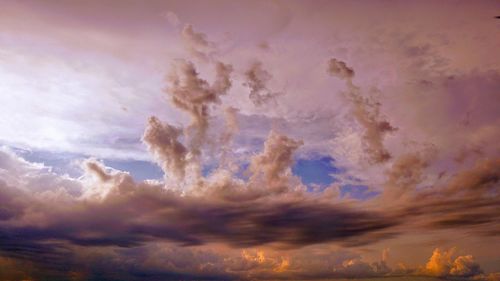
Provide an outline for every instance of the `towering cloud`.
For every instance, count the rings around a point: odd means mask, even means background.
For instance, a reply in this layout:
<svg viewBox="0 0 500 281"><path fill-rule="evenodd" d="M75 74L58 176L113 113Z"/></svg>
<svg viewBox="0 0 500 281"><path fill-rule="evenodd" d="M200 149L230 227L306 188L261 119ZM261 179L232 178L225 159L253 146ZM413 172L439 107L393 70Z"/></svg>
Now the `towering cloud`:
<svg viewBox="0 0 500 281"><path fill-rule="evenodd" d="M163 123L155 117L149 117L148 124L142 138L147 147L163 170L169 177L173 177L180 180L184 179L186 167L188 162L188 150L178 139L182 133L182 130L168 124Z"/></svg>
<svg viewBox="0 0 500 281"><path fill-rule="evenodd" d="M352 80L354 77L355 73L353 69L347 66L345 62L333 58L329 60L327 72L331 75L346 81L346 84L348 88L347 97L350 101L352 106L352 112L357 121L364 129L363 139L366 151L373 162L378 163L384 162L392 158L389 152L384 146L383 141L385 134L398 130L380 115L380 103L371 99L364 97L361 93L360 88L354 85Z"/></svg>
<svg viewBox="0 0 500 281"><path fill-rule="evenodd" d="M257 155L251 159L250 168L249 168L252 173L252 181L256 180L261 176L263 179L263 183L269 188L275 188L277 187L286 188L288 183L286 182L287 176L290 176L290 167L292 163L292 156L294 151L300 147L303 143L302 141L297 141L278 134L272 131L269 135L264 145L264 150L261 154Z"/></svg>
<svg viewBox="0 0 500 281"><path fill-rule="evenodd" d="M192 121L190 128L195 131L190 140L189 148L194 155L200 155L200 147L205 137L208 126L210 114L210 106L214 104L220 103L220 97L226 94L231 86L231 81L230 76L233 66L219 62L215 63L215 79L211 85L205 80L200 78L193 63L185 60L179 60L173 65L173 69L168 78L169 84L165 92L170 96L173 105L191 115Z"/></svg>

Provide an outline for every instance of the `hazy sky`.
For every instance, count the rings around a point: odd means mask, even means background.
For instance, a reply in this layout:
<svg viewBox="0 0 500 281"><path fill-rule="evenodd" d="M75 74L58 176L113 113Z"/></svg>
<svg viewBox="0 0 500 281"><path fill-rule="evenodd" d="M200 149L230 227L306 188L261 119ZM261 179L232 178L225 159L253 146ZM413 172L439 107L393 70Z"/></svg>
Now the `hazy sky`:
<svg viewBox="0 0 500 281"><path fill-rule="evenodd" d="M0 0L0 280L301 280L343 278L419 277L500 281L500 33L500 1L266 1Z"/></svg>

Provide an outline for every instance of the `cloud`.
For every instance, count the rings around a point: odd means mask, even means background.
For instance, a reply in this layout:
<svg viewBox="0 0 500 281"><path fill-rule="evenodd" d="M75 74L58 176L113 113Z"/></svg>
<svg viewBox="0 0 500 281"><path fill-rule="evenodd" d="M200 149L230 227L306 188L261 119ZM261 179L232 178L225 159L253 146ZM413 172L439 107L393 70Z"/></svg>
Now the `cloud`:
<svg viewBox="0 0 500 281"><path fill-rule="evenodd" d="M385 147L383 143L384 136L388 133L398 130L380 115L380 103L372 100L363 96L360 91L360 88L354 85L352 80L354 77L355 73L353 69L347 66L345 62L333 58L329 60L327 72L332 76L345 80L348 90L346 94L352 106L352 112L357 122L364 128L363 140L366 152L367 152L373 162L378 163L385 162L391 158L389 151Z"/></svg>
<svg viewBox="0 0 500 281"><path fill-rule="evenodd" d="M206 34L199 32L195 31L191 24L186 24L183 28L181 32L181 37L186 48L190 54L193 57L203 61L208 61L211 57L215 49L215 43L208 41Z"/></svg>
<svg viewBox="0 0 500 281"><path fill-rule="evenodd" d="M484 279L488 281L496 281L500 280L500 272L495 272L497 273L493 273L487 274L485 278Z"/></svg>
<svg viewBox="0 0 500 281"><path fill-rule="evenodd" d="M46 201L41 199L47 197L40 194L26 193L18 197L24 199L13 205L9 203L12 197L8 192L4 202L4 217L11 220L1 226L1 231L15 235L19 241L26 239L35 242L51 239L61 240L78 245L98 246L103 245L129 247L142 244L147 241L158 239L189 245L204 244L210 242L221 242L237 246L247 246L280 243L299 246L330 241L342 241L356 237L362 240L397 223L394 219L377 213L360 211L311 199L297 199L284 197L268 198L239 201L236 205L232 200L226 201L209 191L215 188L207 189L207 193L198 195L164 188L159 184L144 182L136 184L128 173L117 171L109 173L95 162L86 162L86 166L93 177L87 177L84 190L94 187L102 191L99 196L61 197ZM263 165L273 174L263 173L273 181L281 178L284 167L281 161L287 163L287 151L291 148L284 146L284 154L277 153L279 159L267 159ZM17 194L22 187L5 186L1 190L11 190ZM242 194L252 191L248 186L236 191ZM286 144L291 141L277 137ZM53 200L60 203L54 208Z"/></svg>
<svg viewBox="0 0 500 281"><path fill-rule="evenodd" d="M354 77L355 73L353 69L347 66L345 62L338 60L334 58L331 58L328 63L328 68L327 70L329 74L335 77L349 81L351 81Z"/></svg>
<svg viewBox="0 0 500 281"><path fill-rule="evenodd" d="M362 261L358 258L354 259L345 260L340 266L334 267L334 272L336 272L339 276L351 278L358 278L366 276L376 276L374 269L367 263Z"/></svg>
<svg viewBox="0 0 500 281"><path fill-rule="evenodd" d="M267 84L272 79L272 75L268 71L263 68L262 62L256 60L244 74L245 78L244 86L250 88L250 92L249 97L255 106L262 106L272 101L276 102L276 97L284 93L278 92L273 92L269 90Z"/></svg>
<svg viewBox="0 0 500 281"><path fill-rule="evenodd" d="M446 190L449 194L463 192L472 195L480 196L485 193L492 192L498 189L497 185L500 181L500 158L493 158L491 159L485 159L477 162L473 168L456 174L447 186Z"/></svg>
<svg viewBox="0 0 500 281"><path fill-rule="evenodd" d="M225 125L225 129L226 129L221 138L221 142L222 144L226 144L231 141L231 140L234 136L239 130L238 119L237 120L238 109L237 109L233 107L226 107L224 111Z"/></svg>
<svg viewBox="0 0 500 281"><path fill-rule="evenodd" d="M200 149L205 137L209 122L210 107L211 105L220 103L220 97L226 94L232 85L230 77L232 70L232 65L216 62L215 65L215 78L211 86L207 81L200 78L193 63L185 60L178 60L173 66L172 71L168 77L169 84L166 90L167 95L171 98L171 101L174 106L190 114L192 121L190 127L195 131L193 136L191 136L189 147L190 151L196 156L201 153Z"/></svg>
<svg viewBox="0 0 500 281"><path fill-rule="evenodd" d="M480 233L488 235L497 235L500 218L498 214L498 205L500 202L500 195L498 192L498 183L500 179L500 164L499 159L484 159L479 161L471 168L462 170L451 177L445 182L439 185L416 192L408 198L408 202L401 204L402 214L414 216L427 227L432 228L443 228L468 227Z"/></svg>
<svg viewBox="0 0 500 281"><path fill-rule="evenodd" d="M105 168L102 163L100 163L92 159L90 159L84 162L84 168L89 174L93 174L96 175L99 180L99 181L104 182L108 181L112 179L112 176L106 173Z"/></svg>
<svg viewBox="0 0 500 281"><path fill-rule="evenodd" d="M257 155L251 159L249 170L250 170L252 174L251 181L255 181L258 177L263 176L263 185L270 189L276 188L278 186L285 187L289 184L284 180L291 175L291 171L292 157L295 150L296 150L304 143L301 141L297 141L271 131L264 145L264 150L261 154Z"/></svg>
<svg viewBox="0 0 500 281"><path fill-rule="evenodd" d="M166 11L163 15L172 26L175 27L179 26L181 22L177 15L174 12L170 11Z"/></svg>
<svg viewBox="0 0 500 281"><path fill-rule="evenodd" d="M348 247L370 244L395 235L398 227L420 217L430 228L463 225L481 225L483 230L490 230L498 216L494 215L498 201L497 195L483 198L484 193L496 192L498 161L486 159L474 167L457 174L442 186L413 193L409 204L396 205L386 204L386 210L374 209L364 210L356 206L323 200L307 193L301 184L290 172L294 152L304 143L271 131L262 152L251 158L249 167L250 177L248 181L236 178L229 174L215 172L180 190L166 182L135 182L128 173L110 169L95 160L84 161L85 173L81 181L82 197L59 192L58 186L50 186L46 192L33 192L34 184L26 185L27 171L36 170L32 182L37 182L48 173L43 166L32 164L8 152L3 152L0 158L9 182L2 185L2 216L7 222L0 225L0 233L6 237L15 238L20 247L26 247L26 252L41 251L47 255L63 255L70 247L107 247L138 248L157 241L174 243L184 246L202 246L219 243L237 248L272 245L282 245L293 248L332 242ZM166 173L180 178L184 177L191 150L179 141L183 130L159 121L156 117L151 117L142 138ZM189 98L177 100L180 107L193 114L193 124L197 125L197 120L208 120L208 115L196 115L196 109L219 102L215 93L229 87L226 79L222 78L210 85L197 77L193 67L194 74L185 79L193 82L179 83L176 94L187 92ZM421 180L422 172L427 166L426 158L417 153L404 155L396 160L388 174L388 183L413 190ZM326 276L349 277L382 276L391 273L385 259L369 264L358 258L351 258L335 266ZM436 256L426 269L426 274L434 275L475 276L480 269L470 256L457 257L446 267L448 254ZM295 266L292 258L273 258L267 269L256 275L267 278L281 272L287 272ZM463 206L472 207L480 220L473 221L465 217ZM21 258L37 261L30 254L16 249ZM456 225L448 220L454 217L465 218ZM193 98L195 90L201 92L200 99ZM13 248L3 247L0 251L9 252ZM50 245L49 241L63 241ZM228 129L235 125L229 121Z"/></svg>
<svg viewBox="0 0 500 281"><path fill-rule="evenodd" d="M428 274L432 276L443 277L469 277L481 274L482 272L480 265L476 263L471 255L461 256L454 257L455 250L451 249L447 251L443 251L438 248L436 248L433 253L428 262L427 262L423 271L424 274Z"/></svg>
<svg viewBox="0 0 500 281"><path fill-rule="evenodd" d="M178 139L182 133L181 129L162 122L155 117L151 117L148 121L148 126L147 126L142 139L163 170L168 176L181 180L184 178L186 171L186 167L188 163L188 150Z"/></svg>
<svg viewBox="0 0 500 281"><path fill-rule="evenodd" d="M233 107L225 107L224 112L225 128L220 138L220 143L221 155L219 163L219 166L226 168L232 171L237 171L239 168L235 162L234 164L232 149L231 145L233 141L234 136L238 133L239 129L238 117L237 116L239 110Z"/></svg>
<svg viewBox="0 0 500 281"><path fill-rule="evenodd" d="M218 186L224 181L211 181L208 177L205 188L181 191L155 182L134 182L128 173L110 169L93 159L83 162L86 174L79 180L83 191L81 197L58 192L59 186L52 186L41 193L19 181L10 180L15 186L3 182L0 187L1 213L0 234L4 243L0 244L0 254L16 262L8 262L10 274L16 274L18 264L32 263L34 268L27 273L64 279L70 274L79 274L88 278L97 274L110 274L109 268L114 263L122 279L136 280L143 276L167 279L191 279L206 278L237 279L314 278L348 278L389 276L402 273L388 265L388 253L385 249L380 260L368 263L359 256L347 254L326 258L316 251L309 253L302 247L324 247L325 243L334 242L348 247L380 241L411 217L371 210L362 210L339 202L333 203L292 189L282 193L265 192L265 196L248 197L244 200L221 196ZM269 137L262 154L255 156L263 168L256 173L263 175L261 184L267 187L283 180L287 175L293 150L301 143L273 133ZM442 251L437 249L422 269L407 269L405 274L487 279L477 262L469 255L455 256L454 251ZM219 244L228 245L234 249L243 249L276 245L286 246L288 254L276 248L271 254L264 251L247 251L238 256L231 252L216 254L209 249ZM0 159L9 164L8 172L15 177L24 177L21 167L38 167L8 152L2 152ZM226 188L242 197L254 188L252 180L246 183L233 179ZM429 215L434 218L435 207L431 201ZM100 190L99 196L89 196L92 190ZM81 263L88 264L88 270L81 270ZM486 173L480 168L489 165L478 165L477 172ZM443 201L440 206L448 206L449 202ZM441 212L454 212L450 208ZM51 268L47 261L57 266Z"/></svg>
<svg viewBox="0 0 500 281"><path fill-rule="evenodd" d="M386 171L387 178L385 186L384 195L391 197L392 200L397 199L409 192L413 192L416 188L424 179L424 173L429 164L429 156L422 153L414 152L416 153L405 154L398 157L392 164L391 168Z"/></svg>
<svg viewBox="0 0 500 281"><path fill-rule="evenodd" d="M91 154L105 148L107 157L126 157L143 153L138 136L146 117L151 116L141 139L166 175L165 181L135 181L129 173L108 167L92 157L82 163L83 176L76 178L56 174L49 166L24 160L10 151L0 151L0 279L97 280L178 280L221 279L256 280L377 277L419 275L482 280L498 278L497 274L481 274L481 268L471 255L456 255L451 251L435 251L426 266L392 268L386 251L379 260L359 255L394 242L387 238L419 239L428 234L442 239L441 232L466 233L475 239L488 234L492 240L500 234L498 135L498 70L492 55L496 42L491 35L491 23L479 20L492 4L472 4L450 18L438 16L451 8L446 4L431 7L416 5L410 14L397 7L378 10L380 3L372 2L373 12L359 17L359 25L352 25L351 15L359 15L359 4L317 5L290 3L228 3L191 5L178 2L169 3L167 18L175 28L180 24L178 16L194 22L203 32L188 24L180 28L180 38L165 35L164 19L151 17L168 8L156 0L138 10L134 4L104 5L77 0L73 5L49 3L51 10L34 3L8 4L0 20L7 48L0 49L0 72L6 75L4 127L3 136L17 144L21 138L29 147L50 139L61 150L73 149ZM305 186L291 171L295 159L327 154L342 145L340 139L346 133L347 152L332 156L339 165L362 149L369 158L357 167L342 167L341 182L325 189ZM146 96L133 93L156 93L161 83L156 71L158 62L180 56L190 56L174 62L165 91L173 106L191 117L188 127L173 126L181 120L152 94ZM343 181L366 185L369 190L383 189L382 195L360 202L332 194L341 189ZM325 93L338 90L319 65L328 56L349 58L349 63L333 58L328 61L327 74L345 81L344 101ZM285 77L294 84L278 109L273 84ZM92 62L99 59L98 67L65 66L67 61ZM205 35L226 31L223 42L214 43ZM236 94L250 91L249 100L227 95L230 90ZM377 96L364 90L375 87L385 94ZM113 77L117 68L131 75ZM432 151L420 151L420 145L433 146ZM384 19L374 28L372 19ZM256 42L267 42L259 47L256 53ZM224 19L214 16L225 12ZM349 112L343 112L347 100ZM420 245L428 248L429 240Z"/></svg>

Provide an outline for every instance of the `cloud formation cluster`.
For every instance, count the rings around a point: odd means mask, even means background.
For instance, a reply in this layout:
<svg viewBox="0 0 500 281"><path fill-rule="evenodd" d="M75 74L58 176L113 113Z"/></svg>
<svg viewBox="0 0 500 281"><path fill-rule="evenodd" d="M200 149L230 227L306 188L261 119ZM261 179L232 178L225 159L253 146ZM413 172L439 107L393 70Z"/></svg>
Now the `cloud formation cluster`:
<svg viewBox="0 0 500 281"><path fill-rule="evenodd" d="M71 260L78 265L80 257L73 250L83 248L89 250L98 247L141 249L153 243L175 243L173 247L201 247L222 243L235 248L262 247L268 245L280 245L293 248L322 243L335 242L348 247L372 243L396 235L404 224L421 221L421 228L449 228L470 226L474 230L494 232L498 222L498 161L487 161L452 177L445 186L415 193L409 203L392 206L387 201L385 210L364 210L307 193L290 173L291 155L302 143L271 132L262 153L255 156L249 168L250 176L246 183L221 172L206 178L191 189L180 190L158 182L135 182L128 173L111 169L91 158L83 163L86 172L80 180L64 181L42 166L29 163L8 151L1 151L2 171L11 177L3 177L0 196L2 204L0 230L4 243L0 250L8 258L21 263L28 262L44 269L47 258L65 265L65 260ZM218 269L211 267L194 270L175 267L161 267L161 272L177 272L175 276L187 276L187 272L215 277L233 278L245 276L250 278L269 279L278 275L296 278L338 277L351 278L397 274L398 269L391 269L387 264L387 254L381 261L369 264L353 256L325 269L304 262L309 258L274 257L269 258L257 253L255 257L245 254L237 266L233 260L221 259ZM454 252L436 250L424 268L404 271L419 275L471 277L483 275L479 266L470 255L454 257ZM160 126L156 139L167 155L176 141L162 131L168 129ZM402 165L409 168L423 165L412 156L403 159L394 172ZM39 179L48 178L49 189L36 191L27 178L38 184ZM419 178L418 174L404 174L405 184L415 184ZM197 266L205 263L204 259L191 261ZM470 215L464 206L474 209L474 215ZM59 274L63 269L54 267L53 272Z"/></svg>
<svg viewBox="0 0 500 281"><path fill-rule="evenodd" d="M148 120L141 141L165 174L164 179L137 181L128 172L111 168L93 157L80 162L82 173L78 178L57 174L48 165L29 162L7 148L0 150L0 279L5 280L201 280L269 280L421 276L496 281L499 273L489 274L471 254L459 255L454 251L435 249L427 263L421 266L395 265L386 248L380 257L373 258L374 249L390 244L400 245L402 237L433 234L452 240L456 232L497 242L500 232L500 163L498 142L498 72L481 70L466 72L444 70L448 60L438 55L439 47L424 44L411 34L392 33L382 30L374 48L364 44L360 50L346 43L346 47L334 46L330 50L302 58L295 53L296 63L278 53L287 49L275 43L264 52L229 42L223 51L203 33L188 23L177 33L188 56L173 60L164 92L172 107L191 118L186 127L154 111ZM354 172L344 167L334 167L339 173L330 176L332 183L307 185L292 169L296 157L313 158L327 153L340 144L337 137L345 130L352 130L356 136L345 141L354 148L359 137L366 165ZM402 72L394 74L392 68L382 69L385 80L375 84L403 94L384 100L370 95L367 87L371 82L363 66L397 64L384 61L388 52L393 52ZM280 93L271 89L274 82L288 75L297 78L282 112L273 107ZM343 124L330 108L346 106L354 123ZM338 90L333 76L346 83L341 100L322 94ZM253 64L245 68L239 55L251 52ZM355 188L366 190L374 197L350 196ZM169 12L167 16L176 28L181 22L175 13ZM329 158L332 166L341 163L334 152ZM381 63L370 53L380 49ZM399 46L386 49L384 39ZM312 28L304 23L306 33L320 32ZM281 27L300 25L295 19ZM421 244L422 248L434 247L433 241ZM245 136L248 147L239 146ZM337 60L343 53L348 61ZM301 84L314 85L304 90ZM243 15L252 11L250 4ZM457 63L468 58L454 58ZM257 25L252 17L249 25ZM226 34L228 42L234 34ZM324 89L316 85L329 85Z"/></svg>

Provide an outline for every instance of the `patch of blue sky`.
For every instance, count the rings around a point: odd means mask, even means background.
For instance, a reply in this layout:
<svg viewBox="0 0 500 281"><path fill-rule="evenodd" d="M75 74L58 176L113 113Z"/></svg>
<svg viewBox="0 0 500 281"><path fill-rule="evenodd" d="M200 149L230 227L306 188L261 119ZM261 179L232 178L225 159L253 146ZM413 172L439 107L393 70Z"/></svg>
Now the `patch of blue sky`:
<svg viewBox="0 0 500 281"><path fill-rule="evenodd" d="M79 166L75 164L81 160L88 158L88 156L70 153L61 153L49 151L23 150L15 150L19 155L30 162L42 163L46 166L50 167L54 173L61 174L67 174L72 177L78 177L82 175L83 171ZM163 170L155 164L147 161L133 160L114 160L104 159L103 161L105 165L118 170L129 172L136 181L140 181L148 179L156 179L161 180L163 177Z"/></svg>
<svg viewBox="0 0 500 281"><path fill-rule="evenodd" d="M47 167L51 167L51 171L57 174L61 175L66 174L72 177L78 177L82 175L82 170L79 166L74 164L78 160L87 158L82 155L75 154L71 153L65 153L46 151L33 150L15 149L16 153L23 158L29 162L42 163Z"/></svg>
<svg viewBox="0 0 500 281"><path fill-rule="evenodd" d="M213 164L209 164L211 165L204 165L202 166L202 170L201 172L203 177L207 177L215 171L217 167L217 165Z"/></svg>
<svg viewBox="0 0 500 281"><path fill-rule="evenodd" d="M293 174L301 178L302 182L307 185L310 191L319 191L339 180L335 178L335 174L345 173L344 169L335 166L335 160L328 156L320 156L306 159L302 158L298 159L292 168ZM87 157L83 155L67 153L58 153L47 151L16 150L17 153L28 161L42 163L47 166L52 167L52 171L58 174L67 174L73 177L80 177L83 171L74 163ZM161 180L163 177L163 172L159 166L152 162L136 160L115 160L103 159L104 164L115 169L129 172L136 181L142 181L148 179L154 179ZM368 186L357 184L347 184L340 187L340 196L361 200L367 200L378 195L379 192L371 190ZM247 181L248 175L244 172L248 169L249 163L242 163L236 176ZM212 173L217 165L205 165L202 170L202 174L206 176Z"/></svg>
<svg viewBox="0 0 500 281"><path fill-rule="evenodd" d="M150 162L146 161L134 160L108 160L104 159L104 163L105 165L118 170L125 171L129 172L135 181L141 181L149 179L154 180L159 180L163 179L164 174L161 168L157 164Z"/></svg>
<svg viewBox="0 0 500 281"><path fill-rule="evenodd" d="M338 180L334 176L335 174L344 173L343 169L335 166L335 161L332 157L328 156L321 156L308 159L301 158L297 160L292 168L293 174L301 178L303 183L308 186L313 186L326 187Z"/></svg>
<svg viewBox="0 0 500 281"><path fill-rule="evenodd" d="M239 168L235 174L236 177L240 179L245 180L245 181L249 179L249 174L247 173L249 166L250 168L250 163L246 162L239 165Z"/></svg>
<svg viewBox="0 0 500 281"><path fill-rule="evenodd" d="M306 159L302 158L297 160L292 168L293 174L301 178L301 181L307 186L309 191L314 192L321 191L326 187L340 180L335 177L335 175L346 173L345 169L335 166L335 160L329 156L317 156L312 158ZM344 198L350 198L358 200L367 200L377 196L379 192L371 190L368 186L360 184L345 184L340 186L340 196ZM348 176L353 182L360 182L360 180L354 177Z"/></svg>

